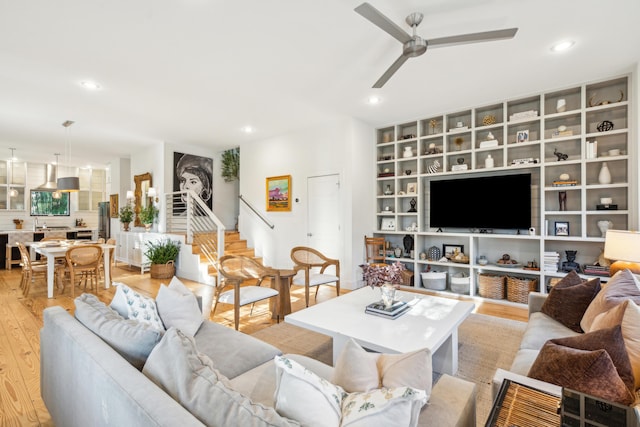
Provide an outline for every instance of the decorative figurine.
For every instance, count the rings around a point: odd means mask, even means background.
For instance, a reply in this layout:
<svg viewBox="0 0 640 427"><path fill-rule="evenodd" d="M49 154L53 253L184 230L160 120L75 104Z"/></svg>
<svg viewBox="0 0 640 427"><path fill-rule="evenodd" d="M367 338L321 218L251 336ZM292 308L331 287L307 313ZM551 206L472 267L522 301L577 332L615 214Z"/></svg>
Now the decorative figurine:
<svg viewBox="0 0 640 427"><path fill-rule="evenodd" d="M410 252L414 249L414 240L412 236L408 234L404 236L403 241L403 245L405 250L405 254L409 256Z"/></svg>
<svg viewBox="0 0 640 427"><path fill-rule="evenodd" d="M410 200L410 206L411 206L408 212L417 212L416 206L417 204L415 197Z"/></svg>
<svg viewBox="0 0 640 427"><path fill-rule="evenodd" d="M577 271L575 272L580 273L581 269L579 264L575 262L577 251L575 250L565 250L567 261L562 262L561 268L563 272Z"/></svg>
<svg viewBox="0 0 640 427"><path fill-rule="evenodd" d="M558 193L559 201L559 211L564 211L568 210L566 208L567 192L565 191L561 191Z"/></svg>
<svg viewBox="0 0 640 427"><path fill-rule="evenodd" d="M556 155L558 161L567 160L568 158L568 154L560 153L562 152L557 151L557 148L554 148L554 153L552 154Z"/></svg>
<svg viewBox="0 0 640 427"><path fill-rule="evenodd" d="M428 166L427 171L427 173L432 174L433 174L438 172L441 165L439 161L437 159L435 160L434 160L432 164Z"/></svg>

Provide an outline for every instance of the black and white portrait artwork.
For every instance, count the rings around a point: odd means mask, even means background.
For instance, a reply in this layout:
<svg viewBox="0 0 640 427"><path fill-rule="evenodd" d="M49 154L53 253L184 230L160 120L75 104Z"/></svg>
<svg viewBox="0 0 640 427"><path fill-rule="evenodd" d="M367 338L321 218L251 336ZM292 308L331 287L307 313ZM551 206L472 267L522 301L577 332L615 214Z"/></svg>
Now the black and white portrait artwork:
<svg viewBox="0 0 640 427"><path fill-rule="evenodd" d="M174 167L175 171L173 189L175 191L179 191L192 190L201 198L210 209L212 209L213 201L212 179L213 159L189 154L174 152ZM186 205L186 196L182 198L183 206L174 208L174 213L184 212Z"/></svg>

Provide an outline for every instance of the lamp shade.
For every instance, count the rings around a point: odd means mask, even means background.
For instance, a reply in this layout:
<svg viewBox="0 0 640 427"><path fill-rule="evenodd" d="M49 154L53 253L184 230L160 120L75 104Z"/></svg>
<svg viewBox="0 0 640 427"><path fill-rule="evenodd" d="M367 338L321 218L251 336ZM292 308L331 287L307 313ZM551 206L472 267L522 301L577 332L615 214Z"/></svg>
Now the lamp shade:
<svg viewBox="0 0 640 427"><path fill-rule="evenodd" d="M62 178L58 178L57 183L57 190L61 192L74 192L79 191L80 187L79 182L79 177L64 177Z"/></svg>
<svg viewBox="0 0 640 427"><path fill-rule="evenodd" d="M155 188L153 187L149 187L147 192L147 196L150 197L156 197L157 193Z"/></svg>
<svg viewBox="0 0 640 427"><path fill-rule="evenodd" d="M128 190L126 193L126 199L130 200L133 199L134 199L134 192L132 190Z"/></svg>
<svg viewBox="0 0 640 427"><path fill-rule="evenodd" d="M606 232L604 252L605 258L612 260L630 262L636 263L640 261L640 232L617 230L611 230L611 229Z"/></svg>

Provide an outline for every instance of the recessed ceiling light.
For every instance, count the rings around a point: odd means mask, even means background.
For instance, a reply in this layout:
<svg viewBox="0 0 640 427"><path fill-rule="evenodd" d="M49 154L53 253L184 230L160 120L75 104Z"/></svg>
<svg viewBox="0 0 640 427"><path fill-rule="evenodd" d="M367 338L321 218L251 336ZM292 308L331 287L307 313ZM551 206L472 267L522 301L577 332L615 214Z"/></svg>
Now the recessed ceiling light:
<svg viewBox="0 0 640 427"><path fill-rule="evenodd" d="M551 49L552 51L557 52L564 51L572 47L575 43L574 41L570 40L564 40L553 45Z"/></svg>
<svg viewBox="0 0 640 427"><path fill-rule="evenodd" d="M371 105L376 105L380 103L381 102L381 98L380 97L376 95L373 95L368 98L368 103Z"/></svg>
<svg viewBox="0 0 640 427"><path fill-rule="evenodd" d="M247 133L251 133L255 130L250 126L246 126L244 127L243 128L243 132Z"/></svg>
<svg viewBox="0 0 640 427"><path fill-rule="evenodd" d="M81 81L80 84L82 87L88 90L97 90L101 89L101 87L98 83L91 81Z"/></svg>

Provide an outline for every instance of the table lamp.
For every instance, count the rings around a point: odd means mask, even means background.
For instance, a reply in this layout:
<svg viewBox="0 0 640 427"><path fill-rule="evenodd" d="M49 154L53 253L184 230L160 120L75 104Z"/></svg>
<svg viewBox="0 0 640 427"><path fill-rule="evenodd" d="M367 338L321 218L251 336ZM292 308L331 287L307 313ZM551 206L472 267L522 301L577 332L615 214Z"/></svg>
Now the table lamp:
<svg viewBox="0 0 640 427"><path fill-rule="evenodd" d="M628 269L636 274L640 274L640 245L640 232L620 230L613 230L611 229L606 231L604 253L604 257L613 261L610 267L610 276L612 276L618 271L624 269Z"/></svg>

